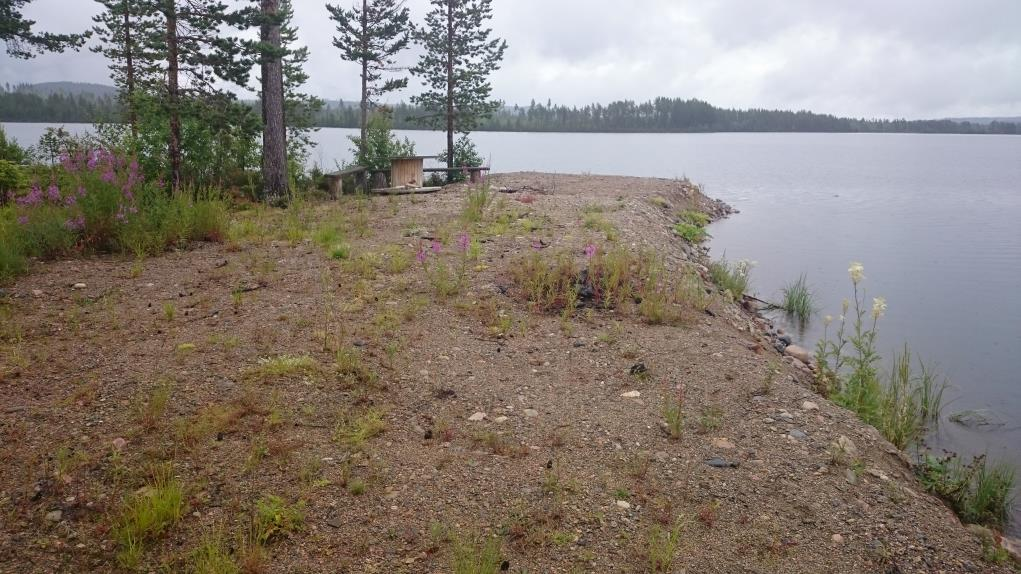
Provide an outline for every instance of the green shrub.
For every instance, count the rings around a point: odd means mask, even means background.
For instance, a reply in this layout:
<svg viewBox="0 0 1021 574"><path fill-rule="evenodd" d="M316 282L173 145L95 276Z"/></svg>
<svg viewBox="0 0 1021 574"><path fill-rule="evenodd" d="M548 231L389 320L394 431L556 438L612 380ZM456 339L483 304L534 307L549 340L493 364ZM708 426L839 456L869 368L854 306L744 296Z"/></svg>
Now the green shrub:
<svg viewBox="0 0 1021 574"><path fill-rule="evenodd" d="M673 230L675 234L681 237L690 243L701 243L708 237L708 233L701 227L685 222L679 222L674 225Z"/></svg>
<svg viewBox="0 0 1021 574"><path fill-rule="evenodd" d="M710 219L707 214L693 210L686 210L679 213L677 216L680 222L689 224L700 228L704 228L710 223Z"/></svg>
<svg viewBox="0 0 1021 574"><path fill-rule="evenodd" d="M151 478L146 487L125 500L115 522L113 529L113 535L118 545L117 559L120 564L128 568L135 568L140 562L147 543L153 540L177 522L183 514L185 502L183 485L174 477L170 465L162 465L153 469Z"/></svg>
<svg viewBox="0 0 1021 574"><path fill-rule="evenodd" d="M27 180L22 168L14 162L2 159L0 159L0 205L6 203L8 197L12 195L18 190L27 186Z"/></svg>
<svg viewBox="0 0 1021 574"><path fill-rule="evenodd" d="M474 144L465 134L455 141L454 145L453 162L453 167L477 167L482 165L483 159ZM457 172L450 172L446 175L448 183L466 181L466 176L464 172L459 171ZM437 160L445 165L447 162L447 150L445 149L437 156Z"/></svg>

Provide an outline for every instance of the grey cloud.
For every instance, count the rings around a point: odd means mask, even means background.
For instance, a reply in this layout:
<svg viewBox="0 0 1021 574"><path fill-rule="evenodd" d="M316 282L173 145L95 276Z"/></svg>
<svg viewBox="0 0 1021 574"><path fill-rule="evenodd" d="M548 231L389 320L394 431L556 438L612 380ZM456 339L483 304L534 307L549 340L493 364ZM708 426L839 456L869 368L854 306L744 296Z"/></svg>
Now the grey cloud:
<svg viewBox="0 0 1021 574"><path fill-rule="evenodd" d="M937 117L951 115L1021 115L1021 37L1017 33L1021 4L1015 0L860 0L856 2L713 0L495 0L493 29L511 44L502 69L493 74L494 95L508 102L526 104L533 98L575 105L626 98L640 100L661 95L702 98L720 106L810 109L843 115L878 117ZM357 68L340 60L331 43L333 30L320 0L294 0L301 39L311 47L310 91L326 98L354 99L357 92ZM47 55L27 63L0 56L0 75L7 82L60 80L103 81L107 75L101 57L85 52L79 54ZM96 5L90 0L34 0L30 14L46 28L71 32L87 25ZM427 0L410 0L408 4L418 22L429 6ZM408 98L418 87L414 84L397 98ZM416 56L410 52L402 63L410 65Z"/></svg>

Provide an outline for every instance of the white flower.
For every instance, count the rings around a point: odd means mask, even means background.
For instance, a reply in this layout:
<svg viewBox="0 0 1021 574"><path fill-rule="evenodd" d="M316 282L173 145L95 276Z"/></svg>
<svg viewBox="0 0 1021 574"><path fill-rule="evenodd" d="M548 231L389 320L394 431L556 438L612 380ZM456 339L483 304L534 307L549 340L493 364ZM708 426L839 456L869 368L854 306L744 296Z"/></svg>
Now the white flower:
<svg viewBox="0 0 1021 574"><path fill-rule="evenodd" d="M845 297L842 302L842 310L841 321L843 321L843 318L846 314L848 310L849 306L849 300Z"/></svg>
<svg viewBox="0 0 1021 574"><path fill-rule="evenodd" d="M854 283L857 284L864 278L864 269L863 265L859 262L852 262L849 267L848 271L851 278Z"/></svg>
<svg viewBox="0 0 1021 574"><path fill-rule="evenodd" d="M827 326L831 324L833 320L833 319L832 315L826 315L824 318L824 324Z"/></svg>
<svg viewBox="0 0 1021 574"><path fill-rule="evenodd" d="M872 316L877 319L882 316L887 308L885 298L881 297L873 298Z"/></svg>

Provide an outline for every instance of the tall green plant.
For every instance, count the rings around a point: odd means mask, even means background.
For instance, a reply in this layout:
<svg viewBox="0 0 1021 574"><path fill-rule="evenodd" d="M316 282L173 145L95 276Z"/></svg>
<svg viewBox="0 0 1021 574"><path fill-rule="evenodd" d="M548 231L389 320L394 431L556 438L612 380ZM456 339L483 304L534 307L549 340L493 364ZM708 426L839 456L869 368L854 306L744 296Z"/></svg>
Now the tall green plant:
<svg viewBox="0 0 1021 574"><path fill-rule="evenodd" d="M357 164L372 170L389 169L391 157L414 155L415 151L413 142L406 138L398 139L392 131L392 121L388 110L381 110L371 116L366 131L366 136L364 140L357 136L353 136L349 138L354 145L353 151L355 155Z"/></svg>

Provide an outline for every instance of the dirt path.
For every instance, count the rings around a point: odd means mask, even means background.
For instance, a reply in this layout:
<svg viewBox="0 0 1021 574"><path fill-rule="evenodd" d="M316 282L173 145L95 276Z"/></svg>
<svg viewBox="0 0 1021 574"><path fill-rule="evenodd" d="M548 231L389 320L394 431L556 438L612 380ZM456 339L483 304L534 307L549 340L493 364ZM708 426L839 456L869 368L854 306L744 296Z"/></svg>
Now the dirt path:
<svg viewBox="0 0 1021 574"><path fill-rule="evenodd" d="M689 207L718 214L722 209L684 181L510 173L492 178L492 185L524 190L497 196L478 222L462 222L465 189L451 188L429 196L308 204L295 214L240 212L231 244L198 246L138 264L113 258L42 263L10 289L0 321L0 572L117 572L126 496L149 497L143 488L156 465L166 464L186 499L181 517L140 542L142 571L189 572L204 563L203 542L250 572L448 572L473 540L493 539L509 572L650 572L650 550L670 550L670 531L678 526L670 572L1007 572L982 560L982 548L943 504L923 492L894 448L853 416L810 392L806 374L788 365L754 334L755 323L718 295L704 312L689 308L675 325L647 325L632 310L580 310L569 318L531 311L512 275L530 253L572 252L581 261L586 244L654 250L672 273L696 268L697 254L669 231L673 213ZM459 269L458 233L478 241L479 258L465 263L467 282L458 294L437 295L436 264ZM675 440L663 429L664 403L683 396L684 432ZM831 445L842 436L858 451L834 455ZM349 247L348 259L330 259L331 247ZM415 261L421 248L431 272ZM431 238L446 242L433 254Z"/></svg>

